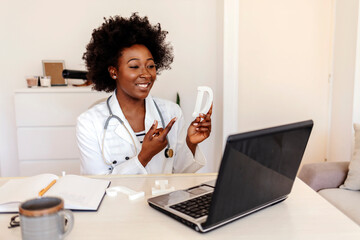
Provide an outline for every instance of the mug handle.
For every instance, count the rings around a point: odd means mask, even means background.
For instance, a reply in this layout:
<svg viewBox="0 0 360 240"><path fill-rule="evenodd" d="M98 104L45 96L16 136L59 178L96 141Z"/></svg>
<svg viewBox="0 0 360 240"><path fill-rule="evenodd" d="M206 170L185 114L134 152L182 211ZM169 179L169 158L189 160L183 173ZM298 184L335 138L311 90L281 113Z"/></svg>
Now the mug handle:
<svg viewBox="0 0 360 240"><path fill-rule="evenodd" d="M61 238L65 238L71 231L73 227L74 223L74 218L73 213L69 210L63 210L58 212L58 215L65 220L66 219L67 221L66 225L64 221L61 227L61 229L62 233Z"/></svg>

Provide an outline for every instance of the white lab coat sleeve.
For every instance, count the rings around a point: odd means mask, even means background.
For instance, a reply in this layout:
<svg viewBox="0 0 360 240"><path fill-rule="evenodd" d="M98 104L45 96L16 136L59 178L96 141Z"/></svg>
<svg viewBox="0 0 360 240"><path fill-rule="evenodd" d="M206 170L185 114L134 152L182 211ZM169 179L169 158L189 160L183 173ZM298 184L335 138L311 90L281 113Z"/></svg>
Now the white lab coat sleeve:
<svg viewBox="0 0 360 240"><path fill-rule="evenodd" d="M101 151L95 129L94 123L87 117L83 115L79 115L77 122L76 131L77 141L80 152L80 170L81 174L93 175L108 174L110 173L109 166L106 165L102 159Z"/></svg>
<svg viewBox="0 0 360 240"><path fill-rule="evenodd" d="M186 143L187 132L188 126L185 126L184 119L181 109L177 106L179 109L180 115L177 120L179 125L178 132L178 140L176 146L176 153L174 162L173 173L193 173L197 171L201 168L206 164L206 159L198 145L195 150L195 154L194 156Z"/></svg>
<svg viewBox="0 0 360 240"><path fill-rule="evenodd" d="M134 157L114 167L112 174L147 174L147 171L140 162L137 155Z"/></svg>

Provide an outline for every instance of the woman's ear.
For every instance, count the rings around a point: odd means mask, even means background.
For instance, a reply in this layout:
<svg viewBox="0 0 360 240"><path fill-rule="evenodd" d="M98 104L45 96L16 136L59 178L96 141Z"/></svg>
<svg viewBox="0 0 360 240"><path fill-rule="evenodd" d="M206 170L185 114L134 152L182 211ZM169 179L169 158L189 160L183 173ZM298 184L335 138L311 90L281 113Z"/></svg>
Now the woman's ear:
<svg viewBox="0 0 360 240"><path fill-rule="evenodd" d="M112 79L117 79L117 72L115 67L111 66L109 66L108 69L110 76Z"/></svg>

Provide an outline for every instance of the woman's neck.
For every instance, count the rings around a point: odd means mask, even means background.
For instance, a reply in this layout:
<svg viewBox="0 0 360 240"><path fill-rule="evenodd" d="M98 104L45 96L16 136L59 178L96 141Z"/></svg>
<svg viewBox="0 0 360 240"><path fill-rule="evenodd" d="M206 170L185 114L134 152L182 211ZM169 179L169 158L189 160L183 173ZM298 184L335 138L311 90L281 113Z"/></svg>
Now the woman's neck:
<svg viewBox="0 0 360 240"><path fill-rule="evenodd" d="M116 96L119 103L121 109L125 117L129 123L132 128L134 132L137 132L145 130L145 111L146 113L145 106L145 99L135 99L127 98L118 94Z"/></svg>

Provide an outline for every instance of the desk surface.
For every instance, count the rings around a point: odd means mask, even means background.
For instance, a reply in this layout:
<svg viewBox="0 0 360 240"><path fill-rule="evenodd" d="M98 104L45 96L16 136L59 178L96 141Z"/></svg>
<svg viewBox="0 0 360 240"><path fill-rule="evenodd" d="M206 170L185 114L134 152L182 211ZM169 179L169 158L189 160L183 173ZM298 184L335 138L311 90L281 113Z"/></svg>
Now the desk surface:
<svg viewBox="0 0 360 240"><path fill-rule="evenodd" d="M284 239L337 239L356 240L360 239L360 227L334 207L300 180L296 180L292 192L287 200L245 217L205 234L198 233L182 224L148 206L146 199L151 197L151 189L155 184L156 179L168 179L170 185L178 189L186 188L216 178L216 174L174 174L176 175L117 176L110 177L112 182L111 186L125 186L138 191L145 191L145 198L132 201L128 200L127 196L120 193L115 197L105 196L98 212L74 212L75 218L75 225L67 240L76 239L162 239ZM0 239L21 239L20 228L7 229L12 214L0 214ZM7 179L0 179L1 186Z"/></svg>

